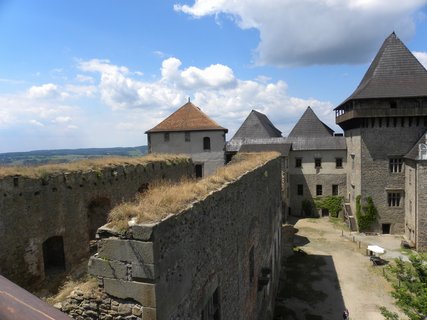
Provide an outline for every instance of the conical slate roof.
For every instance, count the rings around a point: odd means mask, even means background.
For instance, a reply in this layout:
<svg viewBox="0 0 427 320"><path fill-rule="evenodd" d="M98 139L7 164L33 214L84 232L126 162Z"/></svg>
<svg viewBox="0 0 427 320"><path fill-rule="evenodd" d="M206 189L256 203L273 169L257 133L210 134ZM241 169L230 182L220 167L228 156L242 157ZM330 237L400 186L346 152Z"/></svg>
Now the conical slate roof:
<svg viewBox="0 0 427 320"><path fill-rule="evenodd" d="M348 98L339 106L335 109L339 109L346 101L357 99L384 98L415 97L427 96L427 71L422 65L393 32L384 42L358 87L349 98Z"/></svg>
<svg viewBox="0 0 427 320"><path fill-rule="evenodd" d="M270 138L281 137L281 131L276 128L268 118L267 116L255 110L252 110L235 134L232 139L243 139L248 138L252 139L265 138Z"/></svg>
<svg viewBox="0 0 427 320"><path fill-rule="evenodd" d="M312 107L308 107L304 113L294 127L288 136L288 138L300 138L305 137L309 138L314 137L312 138L320 137L318 138L324 137L328 137L333 136L334 131L321 121L320 120L311 108Z"/></svg>
<svg viewBox="0 0 427 320"><path fill-rule="evenodd" d="M334 131L320 120L310 107L308 107L286 139L286 142L292 144L292 150L345 150L346 146L345 137L341 136L334 136Z"/></svg>
<svg viewBox="0 0 427 320"><path fill-rule="evenodd" d="M218 125L215 121L211 119L196 106L189 101L168 117L153 128L145 132L147 133L158 132L187 131L223 131L228 132L228 130Z"/></svg>

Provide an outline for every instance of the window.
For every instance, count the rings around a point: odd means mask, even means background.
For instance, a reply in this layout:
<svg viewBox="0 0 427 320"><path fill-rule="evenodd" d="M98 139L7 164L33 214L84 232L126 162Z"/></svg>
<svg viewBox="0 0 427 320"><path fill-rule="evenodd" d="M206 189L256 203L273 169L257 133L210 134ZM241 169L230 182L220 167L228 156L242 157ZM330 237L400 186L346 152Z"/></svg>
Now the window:
<svg viewBox="0 0 427 320"><path fill-rule="evenodd" d="M332 194L333 196L337 196L339 192L338 193L339 188L338 190L338 185L334 185L336 184L332 185Z"/></svg>
<svg viewBox="0 0 427 320"><path fill-rule="evenodd" d="M403 163L403 159L401 158L390 158L389 161L389 171L392 173L402 172Z"/></svg>
<svg viewBox="0 0 427 320"><path fill-rule="evenodd" d="M321 196L322 194L322 185L316 185L316 196Z"/></svg>
<svg viewBox="0 0 427 320"><path fill-rule="evenodd" d="M301 196L303 195L303 186L302 184L298 184L297 187L297 194Z"/></svg>
<svg viewBox="0 0 427 320"><path fill-rule="evenodd" d="M390 104L390 108L392 109L396 109L397 107L397 103L395 101L391 101Z"/></svg>
<svg viewBox="0 0 427 320"><path fill-rule="evenodd" d="M220 320L220 300L219 289L217 288L207 302L203 309L201 313L201 320Z"/></svg>
<svg viewBox="0 0 427 320"><path fill-rule="evenodd" d="M343 159L341 158L336 158L336 168L342 168L343 166Z"/></svg>
<svg viewBox="0 0 427 320"><path fill-rule="evenodd" d="M295 161L295 167L297 168L301 168L302 166L302 158L296 158Z"/></svg>
<svg viewBox="0 0 427 320"><path fill-rule="evenodd" d="M391 192L389 193L388 194L388 206L391 207L398 207L400 206L401 198L401 193L399 192Z"/></svg>
<svg viewBox="0 0 427 320"><path fill-rule="evenodd" d="M170 138L169 133L164 133L164 141L167 142L168 142Z"/></svg>
<svg viewBox="0 0 427 320"><path fill-rule="evenodd" d="M204 137L203 140L203 150L211 150L210 138L208 137Z"/></svg>
<svg viewBox="0 0 427 320"><path fill-rule="evenodd" d="M186 142L190 142L191 140L190 136L190 132L185 132L185 140Z"/></svg>
<svg viewBox="0 0 427 320"><path fill-rule="evenodd" d="M315 158L315 168L321 168L321 158Z"/></svg>

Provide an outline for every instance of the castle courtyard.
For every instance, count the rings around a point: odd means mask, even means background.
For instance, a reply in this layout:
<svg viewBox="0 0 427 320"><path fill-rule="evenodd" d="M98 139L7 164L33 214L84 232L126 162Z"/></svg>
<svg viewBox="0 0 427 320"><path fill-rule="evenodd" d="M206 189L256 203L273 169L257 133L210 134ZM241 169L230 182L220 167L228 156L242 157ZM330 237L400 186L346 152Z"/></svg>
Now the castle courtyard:
<svg viewBox="0 0 427 320"><path fill-rule="evenodd" d="M383 276L383 267L373 265L367 256L365 249L368 244L377 242L387 249L385 258L400 255L400 237L390 235L370 236L364 239L356 238L353 243L353 237L348 231L344 231L340 223L331 223L328 218L293 220L296 233L293 242L295 247L294 252L284 258L280 287L276 307L276 319L291 320L311 320L342 319L343 309L348 308L352 320L364 319L377 320L384 319L380 313L379 306L383 306L392 311L397 311L390 294L391 288ZM361 240L359 249L359 239Z"/></svg>

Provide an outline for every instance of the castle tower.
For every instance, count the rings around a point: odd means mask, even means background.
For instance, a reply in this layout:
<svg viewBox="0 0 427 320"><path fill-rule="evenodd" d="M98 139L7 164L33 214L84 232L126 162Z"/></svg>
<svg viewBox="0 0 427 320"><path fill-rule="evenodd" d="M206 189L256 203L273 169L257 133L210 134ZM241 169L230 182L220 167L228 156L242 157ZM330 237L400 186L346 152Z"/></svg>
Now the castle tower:
<svg viewBox="0 0 427 320"><path fill-rule="evenodd" d="M352 95L336 108L336 123L342 127L345 133L347 145L347 161L348 165L347 176L347 185L348 199L354 213L356 198L360 194L362 199L371 196L378 211L377 223L372 226L372 231L383 233L403 233L405 217L405 170L404 157L425 132L427 128L427 71L393 32L384 42L361 82Z"/></svg>

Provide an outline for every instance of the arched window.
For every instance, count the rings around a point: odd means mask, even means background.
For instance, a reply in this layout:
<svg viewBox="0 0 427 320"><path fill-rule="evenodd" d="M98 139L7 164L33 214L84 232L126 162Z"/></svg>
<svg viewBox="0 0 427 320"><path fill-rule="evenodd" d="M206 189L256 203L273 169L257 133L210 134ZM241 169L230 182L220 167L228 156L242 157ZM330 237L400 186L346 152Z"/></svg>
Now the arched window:
<svg viewBox="0 0 427 320"><path fill-rule="evenodd" d="M204 137L203 140L203 149L206 150L211 150L210 138L208 137Z"/></svg>

